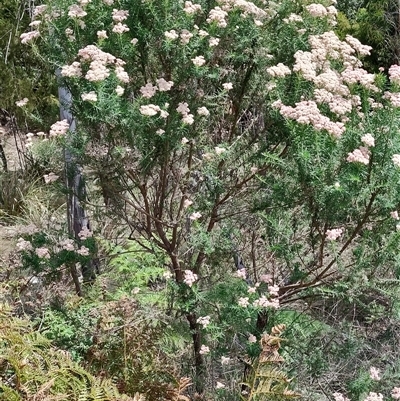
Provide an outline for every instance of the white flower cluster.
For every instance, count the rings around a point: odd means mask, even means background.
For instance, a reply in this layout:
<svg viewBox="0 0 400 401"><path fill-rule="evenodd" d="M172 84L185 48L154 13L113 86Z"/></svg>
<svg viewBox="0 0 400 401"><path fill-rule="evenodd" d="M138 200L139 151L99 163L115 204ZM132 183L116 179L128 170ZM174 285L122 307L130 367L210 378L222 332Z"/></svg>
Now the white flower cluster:
<svg viewBox="0 0 400 401"><path fill-rule="evenodd" d="M26 98L24 98L21 100L15 102L16 106L19 107L23 107L28 103L29 99L25 97Z"/></svg>
<svg viewBox="0 0 400 401"><path fill-rule="evenodd" d="M222 9L218 6L217 6L210 10L208 17L206 21L211 24L211 23L215 22L216 23L218 27L225 28L227 25L227 21L228 13Z"/></svg>
<svg viewBox="0 0 400 401"><path fill-rule="evenodd" d="M391 103L393 107L400 107L400 93L398 92L393 92L395 93L389 92L385 92L384 97L386 99Z"/></svg>
<svg viewBox="0 0 400 401"><path fill-rule="evenodd" d="M205 58L203 57L205 56L196 56L196 57L191 59L191 60L195 66L199 67L204 65L206 62Z"/></svg>
<svg viewBox="0 0 400 401"><path fill-rule="evenodd" d="M334 400L337 401L350 401L350 399L344 396L340 393L337 392L333 394Z"/></svg>
<svg viewBox="0 0 400 401"><path fill-rule="evenodd" d="M248 342L251 343L256 343L257 341L257 339L255 335L251 334L250 334L248 338Z"/></svg>
<svg viewBox="0 0 400 401"><path fill-rule="evenodd" d="M49 184L56 181L59 177L59 176L52 172L48 173L50 174L45 174L43 177L45 181L46 184Z"/></svg>
<svg viewBox="0 0 400 401"><path fill-rule="evenodd" d="M47 9L47 5L39 5L35 7L34 6L33 13L33 18L35 18L43 14L46 9Z"/></svg>
<svg viewBox="0 0 400 401"><path fill-rule="evenodd" d="M62 250L70 251L74 251L75 249L75 244L74 240L70 239L65 239L61 241L60 240L59 245L60 245Z"/></svg>
<svg viewBox="0 0 400 401"><path fill-rule="evenodd" d="M319 35L311 35L308 40L312 51L299 51L295 53L295 63L292 70L302 75L304 79L311 81L315 84L314 99L304 100L297 103L295 107L287 107L279 101L275 102L275 106L278 107L283 116L297 121L302 124L310 124L317 130L326 130L334 137L339 138L345 130L344 122L348 120L347 114L351 113L354 107L361 113L361 97L352 94L349 86L359 85L373 92L377 92L378 88L375 84L375 75L369 73L362 67L362 63L354 54L365 55L369 54L371 47L363 45L356 39L347 34L345 41L341 41L332 30ZM332 9L319 5L312 4L307 7L308 11L316 15L334 13ZM335 114L341 121L333 121L319 111L317 104L327 104L331 112ZM400 107L400 93L398 97L387 93L387 98ZM340 72L336 71L333 63L341 62L345 68ZM279 76L280 70L270 69L271 73ZM372 97L369 102L376 103ZM282 74L286 71L282 68Z"/></svg>
<svg viewBox="0 0 400 401"><path fill-rule="evenodd" d="M184 273L184 278L183 282L189 286L190 288L196 282L198 278L197 274L194 273L190 270L185 270Z"/></svg>
<svg viewBox="0 0 400 401"><path fill-rule="evenodd" d="M125 10L121 10L113 9L112 16L113 22L114 20L114 25L112 30L114 33L121 34L130 30L127 25L122 23L124 21L128 18L129 14L129 11Z"/></svg>
<svg viewBox="0 0 400 401"><path fill-rule="evenodd" d="M86 240L86 239L91 237L93 236L93 232L91 231L86 227L83 227L79 233L78 232L78 237L82 240Z"/></svg>
<svg viewBox="0 0 400 401"><path fill-rule="evenodd" d="M389 68L388 72L389 74L389 78L392 83L400 84L400 65L393 65Z"/></svg>
<svg viewBox="0 0 400 401"><path fill-rule="evenodd" d="M157 114L157 113L161 111L160 107L157 105L150 104L148 105L144 105L140 107L140 112L142 115L149 116L153 116Z"/></svg>
<svg viewBox="0 0 400 401"><path fill-rule="evenodd" d="M167 81L163 78L159 78L161 79L157 79L158 90L161 92L165 92L170 90L174 84L173 81Z"/></svg>
<svg viewBox="0 0 400 401"><path fill-rule="evenodd" d="M106 66L110 64L115 65L115 74L120 81L125 83L129 82L129 77L122 65L126 63L110 54L103 51L94 45L89 45L84 48L79 50L78 55L81 59L81 62L89 62L89 69L85 76L86 79L93 82L99 82L104 80L110 75L110 71ZM75 61L70 65L63 66L61 70L61 75L67 77L78 77L82 76L82 70L80 62ZM87 100L95 101L93 95L92 98ZM104 32L103 30L98 32Z"/></svg>
<svg viewBox="0 0 400 401"><path fill-rule="evenodd" d="M205 328L210 324L210 316L206 316L202 317L199 317L196 322L201 325L202 325L204 329Z"/></svg>
<svg viewBox="0 0 400 401"><path fill-rule="evenodd" d="M197 113L202 116L209 116L210 114L209 110L206 107L202 106L204 107L200 107L197 109Z"/></svg>
<svg viewBox="0 0 400 401"><path fill-rule="evenodd" d="M202 8L200 4L194 4L190 1L185 1L184 8L184 12L186 12L188 14L193 14L202 10Z"/></svg>
<svg viewBox="0 0 400 401"><path fill-rule="evenodd" d="M81 96L82 100L85 101L96 102L97 100L97 94L93 91L86 93L82 93Z"/></svg>
<svg viewBox="0 0 400 401"><path fill-rule="evenodd" d="M158 105L150 104L148 105L142 105L139 110L142 115L149 116L154 116L158 113L160 113L160 117L163 118L167 118L169 114L167 111L161 109Z"/></svg>
<svg viewBox="0 0 400 401"><path fill-rule="evenodd" d="M121 10L113 9L112 14L112 18L115 23L121 22L125 21L128 17L129 15L129 11L125 10Z"/></svg>
<svg viewBox="0 0 400 401"><path fill-rule="evenodd" d="M291 74L291 70L286 66L282 63L280 63L275 66L269 67L267 70L268 74L269 74L273 77L283 77Z"/></svg>
<svg viewBox="0 0 400 401"><path fill-rule="evenodd" d="M61 68L61 75L65 77L78 77L82 76L82 71L81 66L79 62L74 62L70 65L66 65Z"/></svg>
<svg viewBox="0 0 400 401"><path fill-rule="evenodd" d="M221 359L221 365L227 365L231 362L231 358L229 357L222 356Z"/></svg>
<svg viewBox="0 0 400 401"><path fill-rule="evenodd" d="M90 251L87 247L83 246L81 246L81 248L76 251L79 255L84 256L89 256L90 252Z"/></svg>
<svg viewBox="0 0 400 401"><path fill-rule="evenodd" d="M46 259L50 259L51 256L50 255L49 249L44 247L42 247L35 249L35 251L36 255L40 258Z"/></svg>
<svg viewBox="0 0 400 401"><path fill-rule="evenodd" d="M370 392L366 398L365 397L364 401L383 401L384 399L382 394L380 393Z"/></svg>
<svg viewBox="0 0 400 401"><path fill-rule="evenodd" d="M332 121L321 113L315 101L309 100L311 101L301 101L295 104L295 107L283 105L281 101L277 101L273 103L273 106L278 108L283 116L296 121L301 124L310 124L317 130L325 130L334 137L339 139L345 130L344 124L340 122L334 122Z"/></svg>
<svg viewBox="0 0 400 401"><path fill-rule="evenodd" d="M343 231L342 227L337 229L333 229L329 230L326 231L326 239L330 241L333 241L337 239L342 235Z"/></svg>
<svg viewBox="0 0 400 401"><path fill-rule="evenodd" d="M240 297L238 301L238 305L245 308L249 305L249 298L247 297Z"/></svg>
<svg viewBox="0 0 400 401"><path fill-rule="evenodd" d="M396 167L400 167L400 154L395 154L392 156L392 160L394 164Z"/></svg>
<svg viewBox="0 0 400 401"><path fill-rule="evenodd" d="M266 308L270 308L277 309L280 307L279 300L278 298L273 298L270 300L264 295L261 296L261 297L253 302L253 306L255 307Z"/></svg>
<svg viewBox="0 0 400 401"><path fill-rule="evenodd" d="M328 15L328 12L325 6L321 4L317 3L313 3L309 5L308 5L305 7L308 12L309 12L311 16L316 17L324 17Z"/></svg>
<svg viewBox="0 0 400 401"><path fill-rule="evenodd" d="M116 76L120 81L124 83L128 83L129 81L129 76L128 74L121 65L117 65L115 68L115 72ZM124 62L123 64L125 64Z"/></svg>
<svg viewBox="0 0 400 401"><path fill-rule="evenodd" d="M375 381L380 381L381 379L380 373L381 373L379 368L374 367L370 367L370 372L369 370L370 376L370 378Z"/></svg>
<svg viewBox="0 0 400 401"><path fill-rule="evenodd" d="M33 249L32 245L30 241L27 241L22 238L19 238L16 244L17 250L20 251L29 251Z"/></svg>
<svg viewBox="0 0 400 401"><path fill-rule="evenodd" d="M368 148L366 147L361 146L357 149L356 149L352 152L348 153L348 155L346 159L348 162L359 163L363 164L368 165L370 160L370 152Z"/></svg>
<svg viewBox="0 0 400 401"><path fill-rule="evenodd" d="M166 38L170 40L174 40L178 38L179 38L179 34L174 30L169 30L171 31L166 31L164 34Z"/></svg>
<svg viewBox="0 0 400 401"><path fill-rule="evenodd" d="M34 30L29 32L21 34L20 36L21 42L22 44L26 44L33 40L33 39L38 37L40 36L40 32L36 30Z"/></svg>
<svg viewBox="0 0 400 401"><path fill-rule="evenodd" d="M146 85L141 87L140 90L141 93L143 97L147 98L151 98L156 92L157 91L157 87L152 85L151 83L147 83Z"/></svg>
<svg viewBox="0 0 400 401"><path fill-rule="evenodd" d="M103 39L107 39L108 38L107 33L105 30L99 30L101 31L97 31L97 36L99 40Z"/></svg>
<svg viewBox="0 0 400 401"><path fill-rule="evenodd" d="M190 40L193 36L193 34L189 31L185 29L183 29L180 34L181 42L184 45L188 44Z"/></svg>
<svg viewBox="0 0 400 401"><path fill-rule="evenodd" d="M370 147L374 147L375 145L375 140L373 136L371 134L367 133L361 137L361 141L367 146Z"/></svg>
<svg viewBox="0 0 400 401"><path fill-rule="evenodd" d="M223 89L228 91L233 89L233 84L230 82L226 82L228 83L223 83L222 85Z"/></svg>
<svg viewBox="0 0 400 401"><path fill-rule="evenodd" d="M219 38L211 37L209 40L209 46L212 47L218 46L218 45L220 41L220 39Z"/></svg>
<svg viewBox="0 0 400 401"><path fill-rule="evenodd" d="M260 8L256 6L253 2L244 0L218 0L217 2L221 5L222 9L228 12L236 8L242 11L242 16L245 17L250 16L256 19L256 20L263 19L267 17L267 12Z"/></svg>
<svg viewBox="0 0 400 401"><path fill-rule="evenodd" d="M118 23L113 26L112 32L119 34L121 34L130 30L128 26L126 24Z"/></svg>
<svg viewBox="0 0 400 401"><path fill-rule="evenodd" d="M394 387L391 392L391 397L394 399L400 399L400 387Z"/></svg>
<svg viewBox="0 0 400 401"><path fill-rule="evenodd" d="M67 120L65 119L61 121L58 121L55 123L50 127L49 136L51 137L55 137L62 136L66 134L69 128L69 124Z"/></svg>
<svg viewBox="0 0 400 401"><path fill-rule="evenodd" d="M238 269L235 273L236 278L237 277L245 280L247 276L247 273L245 268L240 268L242 269Z"/></svg>
<svg viewBox="0 0 400 401"><path fill-rule="evenodd" d="M76 4L74 4L69 7L68 16L72 18L82 18L86 16L87 14L87 12L82 9L82 7Z"/></svg>
<svg viewBox="0 0 400 401"><path fill-rule="evenodd" d="M140 91L143 97L148 98L149 98L153 97L155 93L156 93L158 89L160 92L165 92L170 90L174 84L173 81L167 81L163 78L159 78L161 79L157 79L157 86L153 85L152 83L148 83L140 88Z"/></svg>
<svg viewBox="0 0 400 401"><path fill-rule="evenodd" d="M203 215L199 212L195 212L193 213L189 216L189 218L190 220L195 221L201 218L202 216Z"/></svg>
<svg viewBox="0 0 400 401"><path fill-rule="evenodd" d="M299 15L297 14L291 13L288 17L283 19L283 22L287 24L301 22L303 22L303 18Z"/></svg>
<svg viewBox="0 0 400 401"><path fill-rule="evenodd" d="M200 349L199 353L202 355L206 355L209 354L210 350L211 349L207 346L206 346L203 344Z"/></svg>
<svg viewBox="0 0 400 401"><path fill-rule="evenodd" d="M177 108L175 109L179 112L178 113L182 114L182 120L185 124L192 125L194 122L194 118L193 114L190 114L190 110L187 103L186 102L182 102L180 103L179 103Z"/></svg>
<svg viewBox="0 0 400 401"><path fill-rule="evenodd" d="M65 31L65 33L69 41L75 41L76 38L75 38L73 29L69 28L66 28Z"/></svg>

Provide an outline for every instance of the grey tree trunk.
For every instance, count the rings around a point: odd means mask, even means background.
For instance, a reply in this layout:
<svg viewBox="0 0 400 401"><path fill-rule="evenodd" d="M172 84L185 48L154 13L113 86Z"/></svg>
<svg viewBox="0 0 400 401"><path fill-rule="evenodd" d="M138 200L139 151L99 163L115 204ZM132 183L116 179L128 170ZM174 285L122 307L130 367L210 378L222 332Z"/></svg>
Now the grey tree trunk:
<svg viewBox="0 0 400 401"><path fill-rule="evenodd" d="M79 241L79 234L83 228L90 230L90 223L86 213L82 204L86 199L86 189L82 169L78 164L69 150L68 145L72 143L74 133L76 129L76 122L70 110L72 103L72 96L68 88L59 85L58 90L60 106L60 116L61 120L67 119L70 127L67 137L67 146L64 153L65 167L65 176L67 191L67 214L69 235ZM96 274L96 261L92 260L82 267L83 283L91 283L95 280ZM77 295L83 296L82 286L79 277L80 276L75 264L71 264L70 271L75 287ZM57 70L56 75L60 78L60 71Z"/></svg>

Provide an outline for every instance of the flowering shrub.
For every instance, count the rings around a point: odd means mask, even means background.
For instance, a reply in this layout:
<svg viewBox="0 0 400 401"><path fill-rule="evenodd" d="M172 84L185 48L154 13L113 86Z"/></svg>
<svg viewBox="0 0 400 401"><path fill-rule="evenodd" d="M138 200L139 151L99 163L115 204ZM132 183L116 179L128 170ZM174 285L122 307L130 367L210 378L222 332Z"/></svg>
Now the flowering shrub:
<svg viewBox="0 0 400 401"><path fill-rule="evenodd" d="M23 268L27 269L37 277L41 277L45 283L56 278L61 278L65 270L72 268L77 271L80 277L80 281L84 281L81 268L83 269L95 252L95 245L92 232L87 230L82 230L79 234L79 240L64 237L64 231L61 226L58 232L53 228L50 234L33 228L31 233L19 238L16 245L20 260L20 264Z"/></svg>
<svg viewBox="0 0 400 401"><path fill-rule="evenodd" d="M400 238L393 215L400 208L399 167L400 138L397 133L400 100L396 66L389 70L389 81L384 74L372 74L364 69L361 59L372 51L351 35L341 41L334 31L336 10L332 1L317 3L226 0L190 2L112 0L72 1L50 0L42 11L34 15L33 33L22 38L23 42L35 42L54 65L61 68L61 84L70 89L74 98L71 110L78 121L77 131L69 135L66 121L53 124L50 136L70 136L71 140L65 142L99 185L107 209L146 251L155 246L167 256L171 285L170 308L186 318L192 338L196 373L196 391L201 395L206 389L206 361L219 359L226 366L237 356L259 352L255 341L285 306L348 282L358 298L386 288L385 279L398 280L396 253ZM41 265L53 260L51 252L38 243L35 249L24 250ZM226 344L238 336L246 345L239 350L229 349ZM85 258L89 252L81 247L74 252Z"/></svg>

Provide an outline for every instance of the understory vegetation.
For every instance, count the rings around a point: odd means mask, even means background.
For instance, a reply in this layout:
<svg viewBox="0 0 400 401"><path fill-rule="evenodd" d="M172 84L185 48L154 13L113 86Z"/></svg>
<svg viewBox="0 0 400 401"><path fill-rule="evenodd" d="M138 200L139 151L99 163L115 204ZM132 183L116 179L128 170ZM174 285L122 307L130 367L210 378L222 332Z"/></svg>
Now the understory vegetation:
<svg viewBox="0 0 400 401"><path fill-rule="evenodd" d="M3 128L0 144L0 401L192 401L277 401L293 399L315 401L383 401L400 398L400 66L398 62L399 5L396 1L270 0L44 0L39 4L30 0L5 0L0 6L0 109Z"/></svg>

